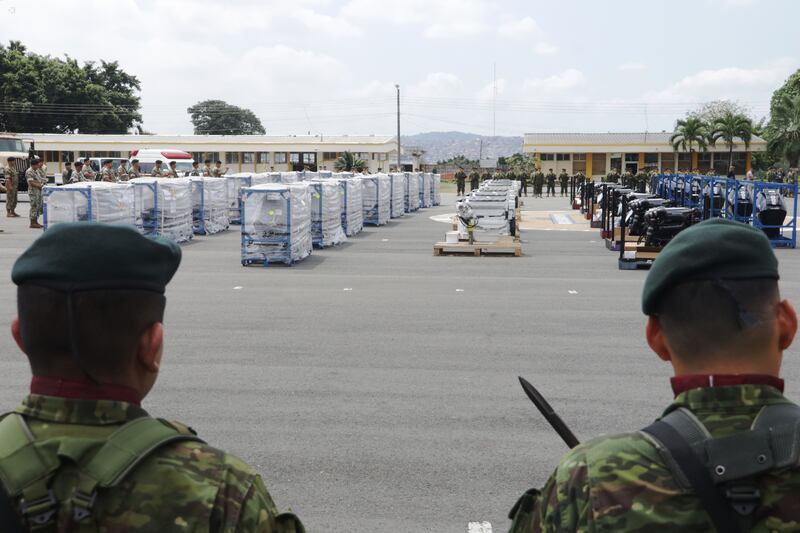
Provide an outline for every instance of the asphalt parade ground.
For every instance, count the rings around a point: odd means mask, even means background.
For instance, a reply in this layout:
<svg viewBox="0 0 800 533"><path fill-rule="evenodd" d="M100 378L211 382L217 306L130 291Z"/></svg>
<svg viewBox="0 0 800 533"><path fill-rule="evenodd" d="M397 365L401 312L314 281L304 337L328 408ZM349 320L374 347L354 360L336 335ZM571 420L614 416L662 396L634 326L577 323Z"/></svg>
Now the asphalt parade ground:
<svg viewBox="0 0 800 533"><path fill-rule="evenodd" d="M223 234L198 238L183 247L183 264L167 291L166 344L161 377L143 406L152 414L186 422L210 443L242 457L259 471L280 509L293 508L311 532L506 531L508 510L526 489L543 484L566 448L522 392L516 378L520 374L536 385L580 439L644 427L671 401L670 368L649 351L644 340L640 296L645 271L618 271L615 254L605 249L598 230L590 230L563 198L526 200L522 257L433 257L432 244L443 239L450 226L432 218L454 212L454 194L443 194L443 206L408 215L381 228L370 227L341 246L320 251L293 267L240 267L238 226ZM0 218L0 324L0 404L4 411L15 407L28 390L29 368L7 331L15 312L16 292L9 275L14 260L41 231L27 229L27 204L21 204L19 219ZM784 297L800 303L800 250L779 250ZM800 364L796 347L786 353L784 372L789 398L800 398Z"/></svg>

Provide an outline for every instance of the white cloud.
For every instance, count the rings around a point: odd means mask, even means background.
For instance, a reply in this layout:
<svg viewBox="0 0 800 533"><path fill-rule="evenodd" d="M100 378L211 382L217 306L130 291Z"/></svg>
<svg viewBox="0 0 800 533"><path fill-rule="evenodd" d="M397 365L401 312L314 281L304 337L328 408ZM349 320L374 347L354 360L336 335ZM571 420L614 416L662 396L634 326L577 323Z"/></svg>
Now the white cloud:
<svg viewBox="0 0 800 533"><path fill-rule="evenodd" d="M571 68L545 78L524 80L523 85L523 91L529 92L561 93L565 91L570 91L585 86L587 81L585 75L579 70Z"/></svg>
<svg viewBox="0 0 800 533"><path fill-rule="evenodd" d="M730 98L742 90L757 87L769 87L778 86L797 66L795 61L789 58L785 58L760 67L751 68L729 67L713 70L704 70L688 76L660 90L646 93L645 100L656 102L695 102L712 99Z"/></svg>
<svg viewBox="0 0 800 533"><path fill-rule="evenodd" d="M531 17L527 16L521 19L508 21L499 25L497 29L498 35L511 38L520 39L525 39L529 38L540 39L542 36L542 30L538 23Z"/></svg>
<svg viewBox="0 0 800 533"><path fill-rule="evenodd" d="M646 70L647 66L643 63L637 62L629 62L618 65L617 69L621 71L639 71Z"/></svg>
<svg viewBox="0 0 800 533"><path fill-rule="evenodd" d="M558 52L558 47L550 43L546 42L540 42L535 45L534 50L535 53L540 56L552 55Z"/></svg>
<svg viewBox="0 0 800 533"><path fill-rule="evenodd" d="M409 86L406 95L417 97L451 97L460 93L463 91L463 82L455 75L451 73L441 72L437 72L428 74L425 79Z"/></svg>
<svg viewBox="0 0 800 533"><path fill-rule="evenodd" d="M489 27L487 23L495 9L492 3L487 0L349 0L342 8L340 14L353 19L372 21L382 24L389 23L399 25L416 25L421 27L423 36L430 39L456 38L475 35L486 32Z"/></svg>

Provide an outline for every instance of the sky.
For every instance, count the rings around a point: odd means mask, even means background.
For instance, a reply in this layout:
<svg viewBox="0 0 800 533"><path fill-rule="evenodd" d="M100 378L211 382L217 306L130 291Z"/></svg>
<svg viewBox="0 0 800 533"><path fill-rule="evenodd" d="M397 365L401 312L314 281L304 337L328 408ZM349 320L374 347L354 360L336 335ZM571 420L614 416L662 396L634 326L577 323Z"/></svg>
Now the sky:
<svg viewBox="0 0 800 533"><path fill-rule="evenodd" d="M0 0L0 41L20 40L33 52L84 60L115 60L140 79L144 129L159 134L192 134L192 126L186 108L201 100L218 99L255 111L269 134L362 134L393 135L396 131L396 86L400 85L402 134L455 130L490 135L521 135L527 132L671 131L676 120L705 100L733 99L749 108L756 119L767 114L770 96L800 64L796 25L800 19L800 0L271 0Z"/></svg>

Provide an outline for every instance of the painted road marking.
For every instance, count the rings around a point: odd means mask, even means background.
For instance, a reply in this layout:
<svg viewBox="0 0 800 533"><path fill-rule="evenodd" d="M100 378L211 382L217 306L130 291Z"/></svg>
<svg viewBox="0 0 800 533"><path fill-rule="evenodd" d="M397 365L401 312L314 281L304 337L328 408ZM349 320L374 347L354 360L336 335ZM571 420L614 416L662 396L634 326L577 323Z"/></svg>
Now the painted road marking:
<svg viewBox="0 0 800 533"><path fill-rule="evenodd" d="M568 293L572 295L578 294L578 291L574 290L569 290Z"/></svg>
<svg viewBox="0 0 800 533"><path fill-rule="evenodd" d="M568 224L575 224L574 220L570 216L566 214L560 213L553 213L549 215L549 217L553 224L559 224L557 225Z"/></svg>
<svg viewBox="0 0 800 533"><path fill-rule="evenodd" d="M349 291L353 291L353 288L344 288L343 291L347 292Z"/></svg>
<svg viewBox="0 0 800 533"><path fill-rule="evenodd" d="M387 242L390 240L385 238L381 240L383 241L381 242Z"/></svg>
<svg viewBox="0 0 800 533"><path fill-rule="evenodd" d="M457 289L454 291L459 292L464 292L464 289Z"/></svg>
<svg viewBox="0 0 800 533"><path fill-rule="evenodd" d="M491 523L483 521L485 522L468 522L468 533L492 533L492 528Z"/></svg>
<svg viewBox="0 0 800 533"><path fill-rule="evenodd" d="M240 290L244 287L240 286L237 286L233 287L233 290Z"/></svg>
<svg viewBox="0 0 800 533"><path fill-rule="evenodd" d="M453 221L454 214L444 214L442 215L437 215L429 217L431 221L432 220L436 222L448 223L452 223Z"/></svg>

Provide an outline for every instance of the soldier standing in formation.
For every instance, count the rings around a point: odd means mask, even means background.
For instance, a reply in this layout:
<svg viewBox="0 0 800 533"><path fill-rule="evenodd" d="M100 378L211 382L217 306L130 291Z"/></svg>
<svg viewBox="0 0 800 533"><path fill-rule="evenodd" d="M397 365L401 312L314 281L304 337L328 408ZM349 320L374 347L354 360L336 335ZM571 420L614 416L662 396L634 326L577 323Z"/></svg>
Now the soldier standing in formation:
<svg viewBox="0 0 800 533"><path fill-rule="evenodd" d="M215 164L215 168L213 170L213 177L222 177L228 170L227 166L224 170L221 168L222 162L218 159Z"/></svg>
<svg viewBox="0 0 800 533"><path fill-rule="evenodd" d="M96 173L92 168L91 159L87 156L83 161L83 173L84 181L95 181L96 177Z"/></svg>
<svg viewBox="0 0 800 533"><path fill-rule="evenodd" d="M474 190L481 186L481 175L479 174L477 169L473 168L469 175L469 186L470 190Z"/></svg>
<svg viewBox="0 0 800 533"><path fill-rule="evenodd" d="M33 243L15 262L10 276L18 288L18 316L12 323L12 336L29 361L33 375L29 394L18 408L0 420L0 488L8 497L3 530L82 531L123 531L130 532L177 531L303 533L305 528L294 514L279 513L259 474L241 460L207 444L184 424L153 418L140 406L156 382L163 359L165 288L180 265L181 247L162 238L148 239L130 227L101 224L67 223L54 226ZM8 523L16 516L19 524Z"/></svg>
<svg viewBox="0 0 800 533"><path fill-rule="evenodd" d="M634 178L632 172L627 168L621 177L621 183L623 187L630 188L633 186Z"/></svg>
<svg viewBox="0 0 800 533"><path fill-rule="evenodd" d="M72 173L72 163L68 161L66 161L64 167L65 167L63 171L62 172L62 184L69 184Z"/></svg>
<svg viewBox="0 0 800 533"><path fill-rule="evenodd" d="M617 169L616 168L612 168L608 174L606 176L606 182L611 183L619 183L620 177L620 176Z"/></svg>
<svg viewBox="0 0 800 533"><path fill-rule="evenodd" d="M166 173L166 172L162 167L162 160L156 160L154 164L154 166L150 174L154 177L164 177Z"/></svg>
<svg viewBox="0 0 800 533"><path fill-rule="evenodd" d="M129 180L129 175L127 169L126 170L127 161L123 159L124 160L120 160L119 164L116 171L116 177L117 181L123 182Z"/></svg>
<svg viewBox="0 0 800 533"><path fill-rule="evenodd" d="M74 164L74 168L69 176L68 183L75 183L85 181L82 171L83 165L82 161L78 160Z"/></svg>
<svg viewBox="0 0 800 533"><path fill-rule="evenodd" d="M140 164L138 159L131 159L131 168L127 171L128 179L133 179L141 177L142 174L140 168Z"/></svg>
<svg viewBox="0 0 800 533"><path fill-rule="evenodd" d="M201 171L199 168L199 162L195 161L193 161L192 165L192 169L190 173L190 176L201 176Z"/></svg>
<svg viewBox="0 0 800 533"><path fill-rule="evenodd" d="M553 196L555 196L555 187L556 175L553 170L554 169L550 169L546 177L547 189L547 197Z"/></svg>
<svg viewBox="0 0 800 533"><path fill-rule="evenodd" d="M523 169L518 173L518 178L521 184L521 194L527 197L528 195L528 188L529 182L531 178L530 174L527 170Z"/></svg>
<svg viewBox="0 0 800 533"><path fill-rule="evenodd" d="M636 192L643 193L645 192L646 185L648 176L644 169L640 169L637 173L634 178L634 182L636 187Z"/></svg>
<svg viewBox="0 0 800 533"><path fill-rule="evenodd" d="M559 178L560 192L561 196L567 196L568 185L569 181L569 176L565 169L563 169L559 175L558 180Z"/></svg>
<svg viewBox="0 0 800 533"><path fill-rule="evenodd" d="M211 167L211 162L209 159L205 159L204 162L203 174L201 174L205 177L212 177L213 175L213 170Z"/></svg>
<svg viewBox="0 0 800 533"><path fill-rule="evenodd" d="M28 190L30 205L30 228L35 229L39 229L43 227L38 221L38 217L43 213L43 200L42 189L47 183L47 179L43 169L43 164L42 160L35 157L31 161L31 166L26 170L25 176L28 186Z"/></svg>
<svg viewBox="0 0 800 533"><path fill-rule="evenodd" d="M455 174L455 178L457 187L457 196L463 196L465 193L466 175L462 168L459 168Z"/></svg>
<svg viewBox="0 0 800 533"><path fill-rule="evenodd" d="M100 177L101 181L108 182L116 182L117 180L113 170L113 160L104 160L102 163L102 167Z"/></svg>
<svg viewBox="0 0 800 533"><path fill-rule="evenodd" d="M536 168L533 179L534 193L536 197L542 198L543 194L544 185L545 177L543 173L540 168Z"/></svg>
<svg viewBox="0 0 800 533"><path fill-rule="evenodd" d="M644 334L650 347L675 372L671 382L675 398L659 421L638 432L596 438L579 445L566 454L541 492L534 489L524 494L513 509L511 533L578 531L772 531L797 529L797 503L800 499L800 472L796 450L800 408L784 397L780 370L784 351L792 344L799 323L792 305L780 297L778 261L763 231L737 222L715 218L685 229L666 246L649 272L642 294L642 309L648 319Z"/></svg>
<svg viewBox="0 0 800 533"><path fill-rule="evenodd" d="M167 172L167 177L172 178L177 178L180 176L179 175L176 169L176 162L172 160L169 164L169 169Z"/></svg>
<svg viewBox="0 0 800 533"><path fill-rule="evenodd" d="M15 210L17 205L18 195L18 174L16 168L16 159L13 157L7 157L7 163L3 170L6 192L6 205L7 217L12 218L20 217Z"/></svg>

